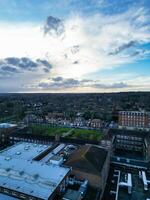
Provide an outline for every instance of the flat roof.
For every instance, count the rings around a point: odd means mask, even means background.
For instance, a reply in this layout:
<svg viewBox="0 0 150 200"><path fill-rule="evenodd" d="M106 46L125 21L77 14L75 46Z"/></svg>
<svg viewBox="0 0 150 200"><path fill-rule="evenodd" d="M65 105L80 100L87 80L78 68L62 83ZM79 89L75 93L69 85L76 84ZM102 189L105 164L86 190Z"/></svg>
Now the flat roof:
<svg viewBox="0 0 150 200"><path fill-rule="evenodd" d="M8 157L20 159L31 160L48 149L49 147L50 149L51 145L46 145L31 143L23 142L19 142L14 145L7 148L1 151L0 154L1 155Z"/></svg>
<svg viewBox="0 0 150 200"><path fill-rule="evenodd" d="M128 192L127 191L122 189L123 188L119 188L118 200L125 200L129 199L136 200L147 200L150 196L150 191L149 186L147 191L144 191L144 186L142 181L143 180L139 181L139 175L137 171L133 171L135 172L132 172L132 181L134 184L132 186L132 194L128 194ZM121 172L121 178L125 176L128 172L129 171L123 170Z"/></svg>
<svg viewBox="0 0 150 200"><path fill-rule="evenodd" d="M65 167L61 167L56 165L49 164L51 165L44 164L36 161L28 161L23 159L21 160L14 157L10 158L6 156L2 155L0 155L0 186L6 188L19 192L23 193L27 195L33 196L47 200L52 194L54 191L63 180L65 176L69 173L70 169L70 168Z"/></svg>
<svg viewBox="0 0 150 200"><path fill-rule="evenodd" d="M13 197L0 193L0 200L20 200L17 198Z"/></svg>

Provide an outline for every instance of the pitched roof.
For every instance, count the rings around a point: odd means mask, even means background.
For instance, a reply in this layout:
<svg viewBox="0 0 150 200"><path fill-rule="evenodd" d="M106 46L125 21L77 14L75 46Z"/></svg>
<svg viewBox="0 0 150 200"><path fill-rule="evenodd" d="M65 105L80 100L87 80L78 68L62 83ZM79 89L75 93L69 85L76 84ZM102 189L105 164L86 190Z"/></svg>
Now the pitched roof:
<svg viewBox="0 0 150 200"><path fill-rule="evenodd" d="M90 145L85 145L81 147L78 150L70 156L66 163L66 165L70 166L74 169L76 169L85 172L93 174L100 175L100 173L102 169L107 156L107 151L104 149L96 146Z"/></svg>

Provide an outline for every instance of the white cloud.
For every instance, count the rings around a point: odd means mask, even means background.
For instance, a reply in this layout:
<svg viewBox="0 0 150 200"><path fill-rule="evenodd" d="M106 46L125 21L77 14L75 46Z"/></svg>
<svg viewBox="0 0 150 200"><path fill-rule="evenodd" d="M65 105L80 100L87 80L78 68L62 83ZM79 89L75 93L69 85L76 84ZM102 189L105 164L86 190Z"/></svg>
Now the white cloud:
<svg viewBox="0 0 150 200"><path fill-rule="evenodd" d="M63 39L57 38L53 39L49 35L50 43L53 43L54 49L50 49L50 58L55 66L54 70L54 74L61 75L65 77L81 77L86 74L100 70L115 67L124 64L133 62L141 58L140 50L140 45L144 44L150 41L150 34L148 25L145 25L149 18L145 10L143 8L136 10L132 9L125 13L111 16L107 16L100 14L93 16L88 17L76 16L72 16L64 22L65 24L65 33ZM80 50L76 54L72 54L71 50L74 45L78 45ZM126 47L121 51L116 54L109 55L114 52L119 48L124 46ZM73 64L77 61L78 63L77 65ZM130 43L134 45L129 46Z"/></svg>
<svg viewBox="0 0 150 200"><path fill-rule="evenodd" d="M63 21L64 25L65 31L61 36L56 36L48 34L44 36L41 23L40 25L27 23L21 24L6 24L0 23L0 59L8 57L28 57L32 59L43 58L41 59L46 59L51 63L53 67L50 73L51 77L61 76L65 78L71 78L82 79L92 73L96 73L101 70L108 69L121 66L123 64L132 63L145 56L149 55L150 52L146 50L142 51L141 45L150 42L150 32L148 24L150 17L146 10L143 8L138 9L132 9L124 13L113 15L112 16L106 15L100 13L92 16L84 16L72 15ZM47 80L49 74L43 74L40 70L35 73L35 77L32 79L33 73L31 76L23 74L24 75L18 74L21 84L26 85L26 83L34 85L34 86L41 81Z"/></svg>
<svg viewBox="0 0 150 200"><path fill-rule="evenodd" d="M27 23L23 24L6 24L0 23L0 49L1 54L0 55L1 58L10 57L21 57L26 56L33 58L45 57L46 52L49 50L50 46L48 43L47 39L45 38L40 25L31 24Z"/></svg>

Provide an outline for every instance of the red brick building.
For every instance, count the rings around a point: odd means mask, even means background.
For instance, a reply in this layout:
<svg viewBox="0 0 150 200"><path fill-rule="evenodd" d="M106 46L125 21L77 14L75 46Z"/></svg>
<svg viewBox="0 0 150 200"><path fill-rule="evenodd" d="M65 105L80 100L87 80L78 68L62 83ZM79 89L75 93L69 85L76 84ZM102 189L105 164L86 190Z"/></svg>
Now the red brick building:
<svg viewBox="0 0 150 200"><path fill-rule="evenodd" d="M133 128L142 129L146 129L150 128L150 114L149 112L141 111L120 111L119 114L119 127L124 128Z"/></svg>

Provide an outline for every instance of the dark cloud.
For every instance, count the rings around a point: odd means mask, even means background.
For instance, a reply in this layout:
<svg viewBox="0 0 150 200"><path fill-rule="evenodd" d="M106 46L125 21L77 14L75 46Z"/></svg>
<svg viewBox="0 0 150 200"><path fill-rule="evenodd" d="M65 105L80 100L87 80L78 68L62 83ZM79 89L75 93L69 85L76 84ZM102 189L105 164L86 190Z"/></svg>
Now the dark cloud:
<svg viewBox="0 0 150 200"><path fill-rule="evenodd" d="M72 78L65 79L61 77L55 77L57 78L48 79L51 80L49 83L45 83L43 82L39 84L39 88L40 87L44 89L61 89L68 88L72 88L80 86L80 81L77 80Z"/></svg>
<svg viewBox="0 0 150 200"><path fill-rule="evenodd" d="M39 87L40 87L44 89L48 89L49 88L49 84L47 83L41 82L43 83L39 83Z"/></svg>
<svg viewBox="0 0 150 200"><path fill-rule="evenodd" d="M93 82L93 80L88 79L84 79L80 81L83 83L86 83Z"/></svg>
<svg viewBox="0 0 150 200"><path fill-rule="evenodd" d="M12 57L7 57L9 58L1 59L0 62L0 71L2 72L6 72L15 73L22 72L26 70L29 71L33 71L37 70L38 67L43 67L44 72L47 73L49 72L52 67L52 65L46 60L37 59L36 61L31 60L30 58L24 57L20 58Z"/></svg>
<svg viewBox="0 0 150 200"><path fill-rule="evenodd" d="M125 83L121 82L120 83L116 83L110 84L106 85L108 84L103 84L97 83L92 85L92 87L96 88L105 89L116 89L125 88L129 87L129 85Z"/></svg>
<svg viewBox="0 0 150 200"><path fill-rule="evenodd" d="M1 67L2 72L11 73L18 73L19 72L18 69L15 68L8 65L5 65Z"/></svg>
<svg viewBox="0 0 150 200"><path fill-rule="evenodd" d="M47 68L43 68L43 70L45 73L49 73L50 71L51 70Z"/></svg>
<svg viewBox="0 0 150 200"><path fill-rule="evenodd" d="M51 79L55 82L62 82L63 80L63 78L61 77L55 77L57 78L53 78Z"/></svg>
<svg viewBox="0 0 150 200"><path fill-rule="evenodd" d="M80 85L80 82L77 80L70 78L71 79L67 79L63 81L64 88L65 87L70 87L68 88L72 87L76 87Z"/></svg>
<svg viewBox="0 0 150 200"><path fill-rule="evenodd" d="M73 64L79 64L79 61L74 61Z"/></svg>
<svg viewBox="0 0 150 200"><path fill-rule="evenodd" d="M62 88L71 88L78 87L80 84L81 83L77 80L70 78L68 79L62 79L62 81L54 81L49 84L50 87L55 88L59 88L57 89Z"/></svg>
<svg viewBox="0 0 150 200"><path fill-rule="evenodd" d="M50 69L52 68L52 65L46 60L37 59L37 62L42 64L44 66Z"/></svg>
<svg viewBox="0 0 150 200"><path fill-rule="evenodd" d="M148 56L150 56L150 51L149 50L139 49L135 51L130 55L133 57L146 58Z"/></svg>
<svg viewBox="0 0 150 200"><path fill-rule="evenodd" d="M127 49L129 49L129 48L134 46L138 43L135 41L130 41L127 43L123 44L116 49L112 52L109 53L109 55L116 55Z"/></svg>
<svg viewBox="0 0 150 200"><path fill-rule="evenodd" d="M66 54L64 54L64 58L67 59L68 57L68 55Z"/></svg>
<svg viewBox="0 0 150 200"><path fill-rule="evenodd" d="M71 47L71 50L72 54L75 54L79 52L80 50L80 46L78 45L74 45L76 46Z"/></svg>
<svg viewBox="0 0 150 200"><path fill-rule="evenodd" d="M20 61L20 59L15 57L9 57L5 59L6 63L9 64L14 65L18 65L18 64Z"/></svg>
<svg viewBox="0 0 150 200"><path fill-rule="evenodd" d="M59 36L63 34L65 30L63 22L58 18L54 18L56 17L49 16L46 21L46 23L44 27L44 33L47 34L54 35L52 34Z"/></svg>
<svg viewBox="0 0 150 200"><path fill-rule="evenodd" d="M21 69L33 70L38 67L38 64L30 59L26 57L24 57L20 59L18 65L18 67L23 68Z"/></svg>
<svg viewBox="0 0 150 200"><path fill-rule="evenodd" d="M75 79L71 78L65 79L61 77L55 77L57 78L48 79L51 81L47 83L43 82L39 84L39 87L43 89L65 89L69 88L86 87L90 87L100 89L118 89L131 87L131 86L127 84L122 82L110 84L106 84L100 83L97 81L97 83L95 83L96 81L86 79L80 80Z"/></svg>

